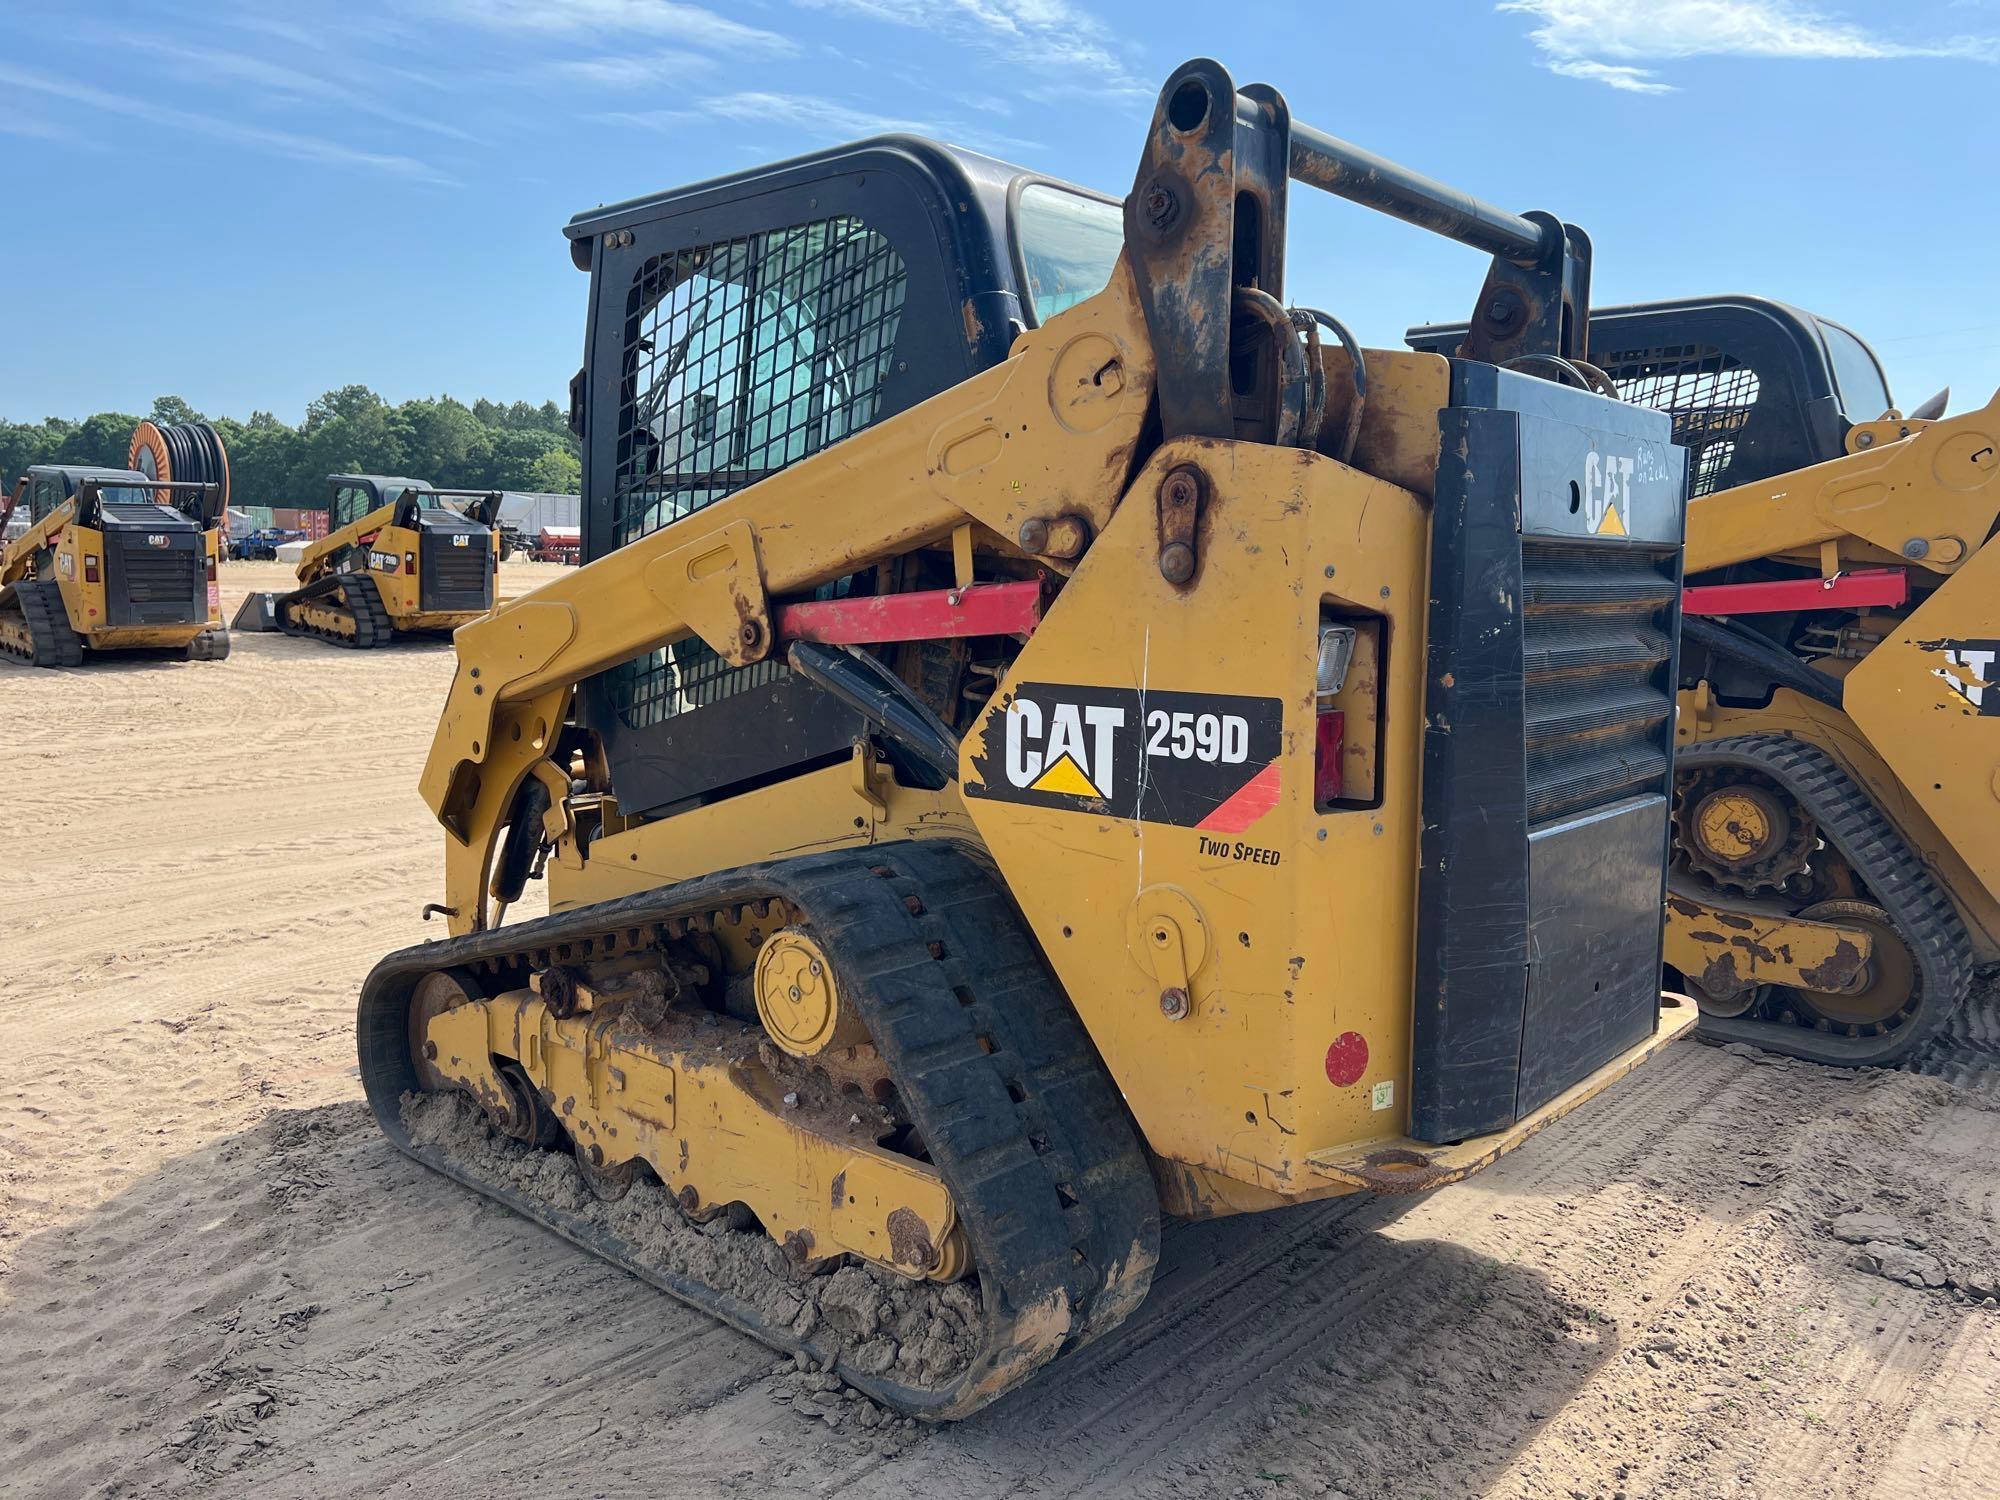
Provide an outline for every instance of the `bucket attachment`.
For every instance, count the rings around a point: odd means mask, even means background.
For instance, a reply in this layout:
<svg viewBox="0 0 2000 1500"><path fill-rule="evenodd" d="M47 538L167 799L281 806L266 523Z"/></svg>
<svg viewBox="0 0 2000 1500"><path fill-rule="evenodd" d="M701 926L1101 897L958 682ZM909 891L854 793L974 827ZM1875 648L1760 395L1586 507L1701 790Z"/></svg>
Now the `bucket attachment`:
<svg viewBox="0 0 2000 1500"><path fill-rule="evenodd" d="M231 631L255 633L280 631L282 627L278 618L278 607L285 594L279 591L250 592L243 600L230 624Z"/></svg>

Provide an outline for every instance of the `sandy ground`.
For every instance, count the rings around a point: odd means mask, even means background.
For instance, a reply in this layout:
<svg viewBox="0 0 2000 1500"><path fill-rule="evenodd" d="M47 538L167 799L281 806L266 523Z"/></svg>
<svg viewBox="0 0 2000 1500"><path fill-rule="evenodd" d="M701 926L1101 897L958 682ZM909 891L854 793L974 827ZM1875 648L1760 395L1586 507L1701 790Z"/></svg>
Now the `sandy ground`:
<svg viewBox="0 0 2000 1500"><path fill-rule="evenodd" d="M373 958L424 936L439 839L413 789L451 663L438 646L359 654L266 635L241 638L229 663L109 665L64 674L0 668L0 730L12 831L0 870L0 1493L27 1496L923 1495L1447 1496L2000 1496L2000 1238L1994 1098L1905 1074L1850 1076L1685 1043L1472 1183L1418 1201L1353 1201L1170 1230L1151 1302L1129 1326L976 1418L888 1454L847 1427L798 1415L767 1351L406 1161L377 1136L354 1082L350 1006ZM227 569L227 594L280 581L268 564ZM542 569L508 564L503 592L521 592Z"/></svg>

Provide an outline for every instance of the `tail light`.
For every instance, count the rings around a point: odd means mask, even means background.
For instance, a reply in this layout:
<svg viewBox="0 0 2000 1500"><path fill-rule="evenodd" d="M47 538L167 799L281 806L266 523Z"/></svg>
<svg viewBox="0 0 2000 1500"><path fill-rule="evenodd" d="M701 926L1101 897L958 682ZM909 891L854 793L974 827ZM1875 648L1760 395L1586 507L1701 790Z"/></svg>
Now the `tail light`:
<svg viewBox="0 0 2000 1500"><path fill-rule="evenodd" d="M406 574L413 574L416 569L416 556L414 551L407 551L404 555L404 570Z"/></svg>
<svg viewBox="0 0 2000 1500"><path fill-rule="evenodd" d="M1315 690L1316 714L1314 780L1314 802L1321 807L1341 798L1343 789L1342 764L1345 713L1332 704L1344 688L1354 653L1356 630L1350 625L1322 625L1319 632Z"/></svg>
<svg viewBox="0 0 2000 1500"><path fill-rule="evenodd" d="M84 566L84 578L87 583L94 584L100 582L100 560L98 556L86 553L83 560Z"/></svg>
<svg viewBox="0 0 2000 1500"><path fill-rule="evenodd" d="M217 581L217 558L211 553L206 559L206 570L207 580L212 583Z"/></svg>

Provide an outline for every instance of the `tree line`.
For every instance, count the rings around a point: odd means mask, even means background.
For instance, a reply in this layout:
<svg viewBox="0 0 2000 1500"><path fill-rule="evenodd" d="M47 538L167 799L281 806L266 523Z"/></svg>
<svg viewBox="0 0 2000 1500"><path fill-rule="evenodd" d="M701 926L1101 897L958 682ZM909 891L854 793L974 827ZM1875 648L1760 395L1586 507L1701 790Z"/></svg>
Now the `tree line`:
<svg viewBox="0 0 2000 1500"><path fill-rule="evenodd" d="M438 487L564 493L580 492L580 450L557 403L473 401L469 406L449 396L390 404L365 385L349 385L313 400L297 427L259 410L246 421L204 416L179 397L161 396L146 415L159 424L210 421L228 447L233 505L320 508L326 502L326 476L336 473L382 473L427 480ZM140 417L106 411L77 422L52 416L36 424L0 420L0 474L8 488L30 464L65 464L127 467L131 435Z"/></svg>

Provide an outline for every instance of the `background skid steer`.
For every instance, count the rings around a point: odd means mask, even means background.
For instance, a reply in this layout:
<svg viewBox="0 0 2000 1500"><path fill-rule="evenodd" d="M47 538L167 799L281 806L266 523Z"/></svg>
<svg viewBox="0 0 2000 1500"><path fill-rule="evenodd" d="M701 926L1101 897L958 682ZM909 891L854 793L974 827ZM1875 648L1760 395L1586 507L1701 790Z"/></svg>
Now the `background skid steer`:
<svg viewBox="0 0 2000 1500"><path fill-rule="evenodd" d="M1842 325L1764 298L1725 297L1636 304L1593 313L1593 358L1625 399L1668 412L1692 465L1672 888L1667 908L1666 960L1700 1002L1704 1033L1834 1064L1890 1063L1921 1053L1928 1068L1970 1063L1978 1045L1952 1028L1953 1017L2000 955L2000 815L1993 780L2000 758L2000 459L2000 402L1947 419L1942 392L1906 418L1896 409L1874 351ZM1453 347L1463 328L1414 331L1416 348Z"/></svg>
<svg viewBox="0 0 2000 1500"><path fill-rule="evenodd" d="M498 492L437 489L422 480L374 475L338 475L329 477L329 534L307 546L297 567L298 589L247 594L235 617L232 628L252 632L281 631L360 649L386 644L398 633L446 633L492 609L501 547ZM453 499L466 501L462 508L446 504Z"/></svg>
<svg viewBox="0 0 2000 1500"><path fill-rule="evenodd" d="M144 649L177 649L193 660L220 659L228 655L229 637L222 627L216 574L223 510L222 489L215 483L161 480L134 470L36 465L19 480L0 512L0 531L18 507L25 505L32 525L0 552L0 653L36 667L82 666L86 653Z"/></svg>
<svg viewBox="0 0 2000 1500"><path fill-rule="evenodd" d="M360 1071L380 1124L403 1150L780 1348L827 1358L870 1396L933 1419L964 1415L1129 1314L1149 1288L1161 1214L1213 1216L1360 1190L1419 1191L1463 1178L1637 1065L1694 1020L1658 989L1684 466L1665 417L1544 379L1587 353L1588 241L1550 216L1507 214L1289 120L1281 96L1196 60L1168 79L1124 206L933 142L889 137L591 213L569 226L574 259L591 273L591 325L572 410L585 450L585 566L456 633L457 671L421 785L445 830L445 939L382 959L359 1003ZM1334 317L1284 307L1286 195L1293 180L1343 194L1493 254L1467 359L1358 348ZM1566 500L1609 463L1621 477L1618 527ZM548 881L550 916L504 924L531 877Z"/></svg>

